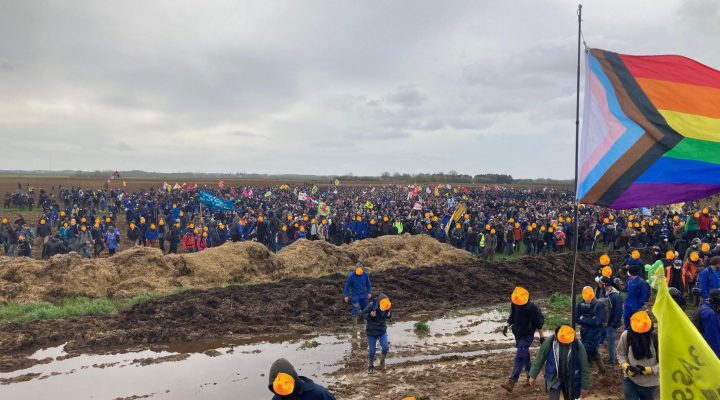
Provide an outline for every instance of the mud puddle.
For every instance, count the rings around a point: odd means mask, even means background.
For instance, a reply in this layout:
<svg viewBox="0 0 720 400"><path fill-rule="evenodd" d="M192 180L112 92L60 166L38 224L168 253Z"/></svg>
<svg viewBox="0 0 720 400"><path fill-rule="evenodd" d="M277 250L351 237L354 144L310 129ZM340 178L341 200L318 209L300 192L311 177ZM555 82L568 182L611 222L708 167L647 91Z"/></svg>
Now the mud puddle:
<svg viewBox="0 0 720 400"><path fill-rule="evenodd" d="M52 358L52 362L13 372L0 374L0 398L105 399L136 397L167 399L193 399L202 398L225 399L248 398L268 398L267 375L270 364L277 358L285 357L295 365L299 373L327 386L352 380L348 373L356 373L365 369L367 345L365 341L349 334L341 335L297 335L235 338L229 341L202 341L141 349L119 349L101 354L67 354L62 346L40 349L31 356L36 359ZM467 310L438 318L421 318L431 327L428 334L419 334L414 331L415 321L405 321L392 324L388 328L391 350L388 360L389 366L439 359L445 357L471 357L499 352L512 346L512 342L497 332L506 315L495 311Z"/></svg>

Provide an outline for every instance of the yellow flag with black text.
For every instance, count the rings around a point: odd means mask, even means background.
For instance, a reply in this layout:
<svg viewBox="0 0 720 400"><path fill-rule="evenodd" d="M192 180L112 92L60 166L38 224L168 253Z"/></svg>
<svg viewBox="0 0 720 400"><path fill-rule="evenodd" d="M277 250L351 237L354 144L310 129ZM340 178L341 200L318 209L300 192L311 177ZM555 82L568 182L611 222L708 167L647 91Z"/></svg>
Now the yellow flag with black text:
<svg viewBox="0 0 720 400"><path fill-rule="evenodd" d="M660 400L698 399L720 399L720 361L691 321L675 302L670 295L664 279L658 279L658 294L652 310L658 321L660 389Z"/></svg>

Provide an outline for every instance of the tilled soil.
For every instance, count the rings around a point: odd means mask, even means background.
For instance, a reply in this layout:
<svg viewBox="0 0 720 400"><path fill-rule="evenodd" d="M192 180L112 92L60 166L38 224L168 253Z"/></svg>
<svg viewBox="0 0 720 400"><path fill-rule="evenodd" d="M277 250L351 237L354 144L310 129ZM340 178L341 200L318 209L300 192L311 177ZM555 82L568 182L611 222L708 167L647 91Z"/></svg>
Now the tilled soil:
<svg viewBox="0 0 720 400"><path fill-rule="evenodd" d="M338 331L350 323L349 306L341 300L345 275L335 274L319 278L291 278L272 283L189 291L140 304L119 314L34 322L26 324L7 324L0 329L0 354L5 354L5 361L0 359L0 371L12 354L40 346L67 343L66 350L98 349L120 346L140 346L154 343L185 342L194 340L248 334L326 332ZM572 270L572 254L563 255L528 258L494 264L479 262L471 265L418 268L396 268L372 274L374 293L386 293L392 300L396 319L416 313L441 313L450 309L487 305L507 301L514 286L523 285L536 297L546 296L554 292L568 292ZM580 254L577 280L580 286L592 281L597 254Z"/></svg>

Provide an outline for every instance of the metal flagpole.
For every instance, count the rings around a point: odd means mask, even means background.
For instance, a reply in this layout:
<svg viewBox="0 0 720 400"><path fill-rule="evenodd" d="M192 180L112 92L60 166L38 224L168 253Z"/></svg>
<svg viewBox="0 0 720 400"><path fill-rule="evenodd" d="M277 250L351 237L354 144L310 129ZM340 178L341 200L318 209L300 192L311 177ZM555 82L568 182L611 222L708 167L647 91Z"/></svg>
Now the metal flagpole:
<svg viewBox="0 0 720 400"><path fill-rule="evenodd" d="M579 144L579 108L580 86L581 39L582 35L581 25L582 23L582 4L579 4L577 13L578 17L578 33L577 56L576 98L576 119L575 123L576 127L575 156L575 188L574 211L574 233L573 254L574 258L571 285L571 323L574 330L576 326L575 310L576 304L575 286L576 276L576 271L578 259L578 243L579 235L578 231L579 223L579 211L577 194L578 172ZM575 398L575 369L576 361L578 356L577 351L572 351L571 370L569 382L569 388L565 388L565 392L570 394L570 398ZM574 342L571 346L575 346Z"/></svg>
<svg viewBox="0 0 720 400"><path fill-rule="evenodd" d="M579 221L579 214L577 194L578 170L579 146L579 108L580 86L581 43L582 29L581 31L582 15L582 4L578 4L578 33L577 56L576 102L576 119L575 123L576 127L575 144L575 184L576 198L574 204L574 231L573 250L574 258L571 287L571 318L573 329L576 325L574 312L576 304L575 288L576 278L576 272L578 257L578 243L579 235L578 231Z"/></svg>

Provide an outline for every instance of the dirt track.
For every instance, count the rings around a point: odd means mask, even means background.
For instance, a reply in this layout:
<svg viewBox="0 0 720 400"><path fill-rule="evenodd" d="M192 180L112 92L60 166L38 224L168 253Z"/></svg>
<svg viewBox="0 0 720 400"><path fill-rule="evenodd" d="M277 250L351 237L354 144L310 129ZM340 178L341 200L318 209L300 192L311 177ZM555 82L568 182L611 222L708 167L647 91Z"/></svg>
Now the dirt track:
<svg viewBox="0 0 720 400"><path fill-rule="evenodd" d="M64 320L34 322L26 325L8 324L0 329L0 352L7 354L31 348L35 346L68 342L67 349L82 349L123 345L141 345L151 343L189 341L200 338L230 336L234 335L287 332L333 331L349 324L348 306L341 301L344 275L336 274L319 278L291 278L272 283L202 290L193 290L141 304L117 315L75 318ZM572 258L569 253L493 264L479 262L471 265L421 268L396 268L373 274L374 293L385 292L392 298L396 315L400 318L418 312L436 312L463 307L486 305L506 301L514 285L522 284L536 296L545 296L558 291L567 291L570 279ZM596 255L582 254L578 277L578 282L591 282Z"/></svg>

